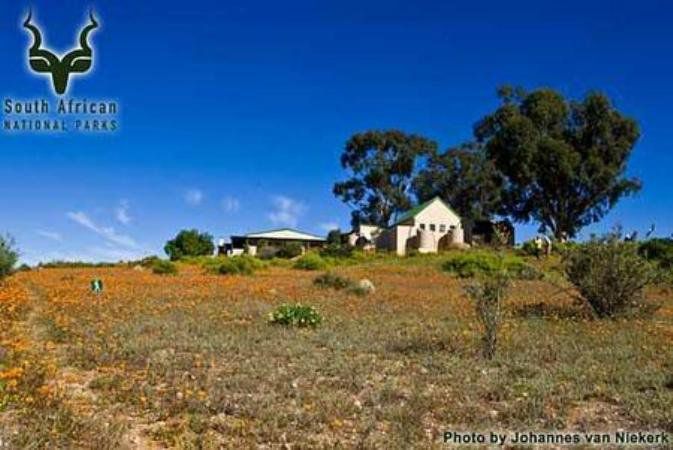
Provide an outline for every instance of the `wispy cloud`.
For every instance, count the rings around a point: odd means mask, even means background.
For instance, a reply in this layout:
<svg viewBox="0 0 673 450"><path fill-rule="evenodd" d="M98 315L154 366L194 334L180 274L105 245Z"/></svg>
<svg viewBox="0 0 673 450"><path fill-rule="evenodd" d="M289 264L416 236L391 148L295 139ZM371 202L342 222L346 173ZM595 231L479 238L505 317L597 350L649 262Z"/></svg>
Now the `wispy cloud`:
<svg viewBox="0 0 673 450"><path fill-rule="evenodd" d="M129 213L130 205L128 201L124 199L120 201L118 206L115 210L115 217L117 221L124 225L131 223L132 219Z"/></svg>
<svg viewBox="0 0 673 450"><path fill-rule="evenodd" d="M104 238L106 241L128 248L136 248L139 246L134 239L126 235L117 233L113 227L107 227L98 225L84 212L79 211L77 212L68 212L67 217L82 226L90 230Z"/></svg>
<svg viewBox="0 0 673 450"><path fill-rule="evenodd" d="M37 230L36 233L41 236L54 241L61 242L63 241L63 238L61 234L57 232L45 230Z"/></svg>
<svg viewBox="0 0 673 450"><path fill-rule="evenodd" d="M201 204L203 200L204 196L203 192L199 189L188 189L184 194L184 200L188 205L193 206L197 206Z"/></svg>
<svg viewBox="0 0 673 450"><path fill-rule="evenodd" d="M288 197L280 195L272 197L272 202L274 209L268 216L273 223L277 225L283 225L292 227L296 227L300 216L305 212L306 208L304 204L298 201Z"/></svg>
<svg viewBox="0 0 673 450"><path fill-rule="evenodd" d="M238 199L233 197L228 196L223 199L221 203L222 207L225 212L236 212L238 211L240 207L240 203Z"/></svg>

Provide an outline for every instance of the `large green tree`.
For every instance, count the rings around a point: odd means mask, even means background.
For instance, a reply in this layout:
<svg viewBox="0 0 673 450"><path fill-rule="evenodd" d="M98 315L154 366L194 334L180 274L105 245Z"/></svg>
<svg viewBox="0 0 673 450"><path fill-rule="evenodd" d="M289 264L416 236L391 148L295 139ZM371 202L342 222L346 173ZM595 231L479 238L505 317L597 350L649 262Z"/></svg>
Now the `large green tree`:
<svg viewBox="0 0 673 450"><path fill-rule="evenodd" d="M488 158L492 159L505 180L504 206L513 219L523 222L532 221L539 223L541 231L549 231L559 239L574 237L582 227L599 220L624 196L637 192L641 185L640 181L625 175L628 159L639 137L639 127L635 121L619 112L605 95L596 92L588 94L581 101L570 101L552 89L540 89L530 92L506 87L499 90L501 105L477 124L474 131L478 143L483 146Z"/></svg>
<svg viewBox="0 0 673 450"><path fill-rule="evenodd" d="M503 180L496 168L494 163L479 146L467 144L461 147L450 149L443 153L434 155L428 162L426 167L420 171L413 184L415 193L420 203L438 196L446 202L464 218L474 220L486 220L492 218L496 214L502 212L502 198Z"/></svg>
<svg viewBox="0 0 673 450"><path fill-rule="evenodd" d="M195 256L203 256L212 255L214 251L213 236L207 233L202 233L195 229L180 231L174 239L168 241L165 246L164 250L171 260L178 260L184 257Z"/></svg>
<svg viewBox="0 0 673 450"><path fill-rule="evenodd" d="M407 134L397 130L369 131L356 134L349 139L341 158L341 164L349 172L350 178L334 185L333 193L352 208L352 224L368 223L385 226L400 212L412 207L411 193L412 181L424 161L436 153L437 147L435 142L417 135Z"/></svg>

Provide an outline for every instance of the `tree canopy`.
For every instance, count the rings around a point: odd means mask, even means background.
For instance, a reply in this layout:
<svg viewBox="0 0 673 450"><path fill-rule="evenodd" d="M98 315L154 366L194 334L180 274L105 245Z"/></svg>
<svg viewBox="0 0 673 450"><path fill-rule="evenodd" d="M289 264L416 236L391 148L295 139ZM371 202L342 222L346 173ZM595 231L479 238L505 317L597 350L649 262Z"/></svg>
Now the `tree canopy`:
<svg viewBox="0 0 673 450"><path fill-rule="evenodd" d="M394 216L412 206L411 189L414 177L423 161L436 153L437 149L436 143L419 135L407 134L397 130L369 131L356 134L349 139L341 158L341 165L349 171L350 178L333 186L333 193L352 208L352 224L368 223L386 227Z"/></svg>
<svg viewBox="0 0 673 450"><path fill-rule="evenodd" d="M491 218L494 214L502 212L502 195L503 181L495 166L482 149L476 146L467 144L461 147L450 149L443 153L432 156L424 169L420 171L413 184L415 193L421 203L437 196L441 198L446 202L464 218L474 220L486 220Z"/></svg>
<svg viewBox="0 0 673 450"><path fill-rule="evenodd" d="M201 256L212 255L214 251L213 236L207 233L201 233L195 229L180 231L174 239L168 241L165 246L164 250L171 260L178 260L185 257L194 256Z"/></svg>
<svg viewBox="0 0 673 450"><path fill-rule="evenodd" d="M575 236L582 227L599 220L624 196L637 192L641 185L639 180L626 177L625 172L628 159L639 136L639 128L636 122L619 112L605 95L597 92L591 93L580 101L569 101L552 89L540 89L527 93L522 89L500 88L501 105L492 113L483 118L475 127L474 132L478 144L483 146L487 158L492 159L504 180L503 208L515 220L525 222L533 220L539 223L541 231L549 231L561 239Z"/></svg>

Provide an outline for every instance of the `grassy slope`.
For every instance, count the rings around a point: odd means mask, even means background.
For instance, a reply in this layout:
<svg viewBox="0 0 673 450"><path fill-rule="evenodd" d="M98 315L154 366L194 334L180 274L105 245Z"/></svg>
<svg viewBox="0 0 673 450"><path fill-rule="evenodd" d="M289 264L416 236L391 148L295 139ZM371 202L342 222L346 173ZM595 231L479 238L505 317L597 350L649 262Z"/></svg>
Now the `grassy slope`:
<svg viewBox="0 0 673 450"><path fill-rule="evenodd" d="M15 444L86 445L94 435L100 448L164 445L174 447L246 447L260 444L301 443L312 447L334 445L397 448L439 446L439 438L446 429L576 429L609 430L622 427L673 430L673 346L673 300L669 289L653 288L650 294L665 304L652 319L596 322L585 318L583 309L552 285L539 281L516 281L506 306L507 316L496 359L489 363L479 357L479 330L472 307L463 294L463 282L438 270L441 257L422 257L396 261L383 258L335 269L355 279L367 277L378 287L376 293L364 298L313 286L314 273L273 266L250 277L207 275L193 267L184 267L178 276L164 277L128 269L52 269L18 275L14 281L26 287L32 298L23 315L14 319L15 331L31 342L30 349L16 350L4 366L28 360L32 367L49 367L39 382L19 383L0 421L20 431ZM312 304L327 318L318 330L290 330L265 324L265 316L276 304L288 301ZM103 277L107 291L97 298L88 292L88 281L95 276ZM52 420L43 418L43 395L55 409Z"/></svg>

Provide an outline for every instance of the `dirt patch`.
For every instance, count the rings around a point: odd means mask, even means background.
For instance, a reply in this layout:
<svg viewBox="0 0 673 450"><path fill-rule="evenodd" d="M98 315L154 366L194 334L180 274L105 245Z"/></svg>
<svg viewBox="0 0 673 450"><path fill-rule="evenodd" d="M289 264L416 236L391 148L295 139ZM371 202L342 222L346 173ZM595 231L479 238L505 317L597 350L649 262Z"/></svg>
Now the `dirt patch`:
<svg viewBox="0 0 673 450"><path fill-rule="evenodd" d="M567 426L570 430L587 432L588 431L603 431L632 428L637 424L634 420L630 418L624 409L620 406L601 401L588 401L578 403L568 414Z"/></svg>

